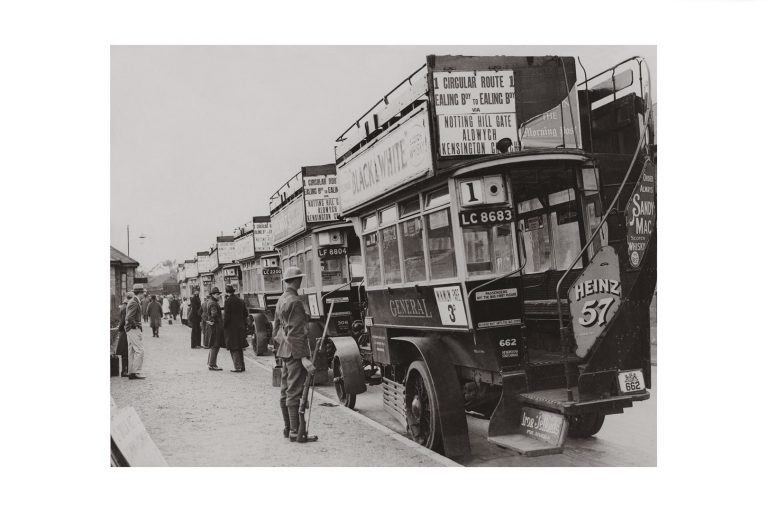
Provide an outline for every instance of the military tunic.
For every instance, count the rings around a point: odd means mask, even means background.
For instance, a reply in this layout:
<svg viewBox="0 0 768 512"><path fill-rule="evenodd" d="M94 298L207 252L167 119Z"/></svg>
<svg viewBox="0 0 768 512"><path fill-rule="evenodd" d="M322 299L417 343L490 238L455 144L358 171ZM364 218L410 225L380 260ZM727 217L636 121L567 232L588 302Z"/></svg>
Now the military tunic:
<svg viewBox="0 0 768 512"><path fill-rule="evenodd" d="M300 360L304 357L310 357L310 351L306 333L307 317L302 300L295 290L288 288L280 298L276 307L274 328L275 340L278 344L277 357L282 358L283 362L281 376L281 396L280 401L288 407L298 407L299 405L307 372Z"/></svg>

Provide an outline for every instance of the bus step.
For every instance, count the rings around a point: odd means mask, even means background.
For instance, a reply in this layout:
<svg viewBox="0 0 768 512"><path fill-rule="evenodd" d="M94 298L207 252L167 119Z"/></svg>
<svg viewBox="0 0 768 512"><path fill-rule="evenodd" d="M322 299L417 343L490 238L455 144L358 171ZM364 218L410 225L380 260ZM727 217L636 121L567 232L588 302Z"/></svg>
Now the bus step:
<svg viewBox="0 0 768 512"><path fill-rule="evenodd" d="M489 441L499 446L510 449L525 456L537 456L562 453L564 447L568 425L567 418L563 415L531 407L523 406L521 410L519 420L510 433L488 437Z"/></svg>

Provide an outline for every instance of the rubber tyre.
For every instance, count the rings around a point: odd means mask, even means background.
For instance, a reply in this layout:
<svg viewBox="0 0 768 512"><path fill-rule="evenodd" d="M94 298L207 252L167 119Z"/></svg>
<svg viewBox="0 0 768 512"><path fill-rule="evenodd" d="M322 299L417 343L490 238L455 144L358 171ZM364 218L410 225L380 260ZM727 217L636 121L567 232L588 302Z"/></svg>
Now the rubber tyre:
<svg viewBox="0 0 768 512"><path fill-rule="evenodd" d="M602 427L605 417L604 413L598 413L586 413L569 417L569 421L568 436L574 438L587 438L596 434Z"/></svg>
<svg viewBox="0 0 768 512"><path fill-rule="evenodd" d="M442 437L439 412L436 408L437 404L435 387L426 365L423 361L418 360L411 363L406 374L405 389L405 403L407 428L409 436L413 441L434 451L442 452ZM419 398L418 404L414 403L417 397Z"/></svg>
<svg viewBox="0 0 768 512"><path fill-rule="evenodd" d="M343 373L340 360L338 357L334 357L332 364L333 381L339 403L350 409L354 409L356 402L356 394L348 394L344 388ZM340 378L340 382L336 380Z"/></svg>

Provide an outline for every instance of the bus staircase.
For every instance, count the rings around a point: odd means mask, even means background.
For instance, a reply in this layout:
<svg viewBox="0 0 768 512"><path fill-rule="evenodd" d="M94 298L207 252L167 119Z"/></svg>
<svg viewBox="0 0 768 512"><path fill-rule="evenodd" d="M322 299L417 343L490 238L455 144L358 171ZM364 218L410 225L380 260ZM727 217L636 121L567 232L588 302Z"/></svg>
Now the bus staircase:
<svg viewBox="0 0 768 512"><path fill-rule="evenodd" d="M644 256L637 269L628 264L625 211L632 206L631 193L643 176L650 174L655 177L655 155L650 155L647 147L641 164L636 165L642 142L642 137L631 162L605 215L567 271L561 277L556 290L561 346L561 354L539 353L529 359L524 368L503 373L502 396L491 418L488 431L488 441L528 456L562 453L570 426L575 437L585 437L579 433L592 429L596 432L602 424L603 415L620 413L634 402L649 398L648 392L631 395L618 394L616 379L617 369L642 368L647 389L651 387L650 327L649 309L656 283L656 228L652 232ZM569 302L567 298L561 300L563 284L606 221L609 228L609 241L605 249L615 251L619 256L621 295L617 309L585 356L579 358L574 352L575 340L568 310ZM585 273L601 263L597 259L603 250L597 252L584 269L577 269ZM600 422L596 425L583 425L585 421ZM649 114L644 128L648 128Z"/></svg>

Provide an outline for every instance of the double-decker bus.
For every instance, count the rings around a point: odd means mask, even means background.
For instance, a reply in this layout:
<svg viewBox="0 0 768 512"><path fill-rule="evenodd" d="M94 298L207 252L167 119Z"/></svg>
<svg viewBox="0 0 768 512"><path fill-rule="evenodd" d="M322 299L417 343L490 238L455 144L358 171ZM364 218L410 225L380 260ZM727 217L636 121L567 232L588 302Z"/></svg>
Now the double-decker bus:
<svg viewBox="0 0 768 512"><path fill-rule="evenodd" d="M632 58L594 76L580 80L574 57L510 57L428 56L425 64L399 84L339 136L335 148L341 215L352 223L358 239L367 292L365 330L370 339L370 353L349 351L340 355L342 369L369 356L382 375L384 407L397 418L416 442L452 457L469 453L466 413L471 411L490 417L488 440L530 456L562 451L567 436L586 437L598 432L605 418L648 398L651 383L649 306L656 283L655 180L655 149L649 70L642 58ZM365 389L358 376L340 375L340 382L351 385L339 395L347 397Z"/></svg>
<svg viewBox="0 0 768 512"><path fill-rule="evenodd" d="M327 381L329 367L334 370L334 378L340 400L350 407L354 405L355 394L365 390L365 383L345 386L341 380L340 357L334 356L348 353L356 355L360 353L358 343L365 340L362 323L365 293L360 242L354 232L352 224L339 219L337 178L335 164L304 166L270 198L271 220L275 247L283 271L292 266L300 268L305 275L298 293L303 297L306 310L311 319L308 325L308 338L313 341L322 335L327 319L329 342L318 358L318 372L314 381L320 385ZM359 357L344 358L348 375L364 371ZM355 390L345 396L345 389Z"/></svg>
<svg viewBox="0 0 768 512"><path fill-rule="evenodd" d="M251 222L238 229L239 232L235 238L236 260L240 268L242 297L250 315L254 318L255 336L253 348L257 356L266 354L268 345L272 337L272 323L276 304L283 290L278 255L273 248L270 216L253 216Z"/></svg>

